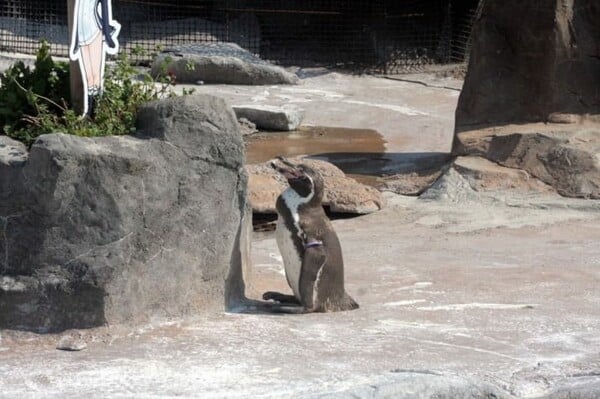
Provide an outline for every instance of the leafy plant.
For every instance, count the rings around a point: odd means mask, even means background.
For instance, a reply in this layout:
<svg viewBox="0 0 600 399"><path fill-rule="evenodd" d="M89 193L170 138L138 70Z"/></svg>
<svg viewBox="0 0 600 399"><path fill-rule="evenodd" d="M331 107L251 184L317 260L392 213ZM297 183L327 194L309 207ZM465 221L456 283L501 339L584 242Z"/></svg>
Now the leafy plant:
<svg viewBox="0 0 600 399"><path fill-rule="evenodd" d="M4 73L0 75L0 126L4 134L30 145L39 135L58 131L79 136L100 136L129 134L135 132L135 123L138 107L145 102L175 95L172 89L174 78L167 76L156 81L147 73L142 73L133 66L125 53L121 53L114 64L106 70L102 95L98 97L92 115L88 117L81 117L70 107L69 66L66 62L54 62L50 54L48 44L43 41L38 52L33 70L21 62L16 63ZM184 90L183 94L191 94L192 90Z"/></svg>
<svg viewBox="0 0 600 399"><path fill-rule="evenodd" d="M48 43L43 42L38 52L33 70L21 61L17 62L0 75L0 127L5 134L12 136L27 138L27 133L17 133L29 126L27 116L38 115L40 111L50 113L58 113L62 107L60 103L66 103L70 101L69 82L69 67L67 63L55 63L50 56ZM39 96L47 97L47 101L41 102Z"/></svg>

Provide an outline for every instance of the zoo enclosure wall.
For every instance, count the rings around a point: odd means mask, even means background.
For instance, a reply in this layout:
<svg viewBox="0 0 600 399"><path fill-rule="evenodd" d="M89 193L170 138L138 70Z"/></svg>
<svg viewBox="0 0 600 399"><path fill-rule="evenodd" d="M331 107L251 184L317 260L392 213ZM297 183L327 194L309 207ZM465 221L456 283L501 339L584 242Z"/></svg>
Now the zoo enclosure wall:
<svg viewBox="0 0 600 399"><path fill-rule="evenodd" d="M430 66L465 62L468 57L473 23L483 0L219 0L112 0L113 16L122 26L120 37L121 49L130 53L138 62L147 62L157 49L184 44L234 42L264 59L281 65L310 66L322 66L387 74L400 73L426 69ZM4 0L0 5L0 51L35 54L41 39L46 39L51 45L52 55L68 56L67 0ZM145 49L145 55L134 55L135 48Z"/></svg>

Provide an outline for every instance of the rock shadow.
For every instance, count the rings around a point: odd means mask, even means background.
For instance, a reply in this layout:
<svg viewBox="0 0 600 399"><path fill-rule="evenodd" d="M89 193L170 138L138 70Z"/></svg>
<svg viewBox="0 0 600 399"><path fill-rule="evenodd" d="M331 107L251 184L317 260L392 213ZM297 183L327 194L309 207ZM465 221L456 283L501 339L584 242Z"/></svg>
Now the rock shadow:
<svg viewBox="0 0 600 399"><path fill-rule="evenodd" d="M450 153L436 152L409 152L403 153L393 152L389 153L383 152L331 152L310 155L306 158L323 160L333 164L347 174L354 175L360 175L381 177L399 174L408 174L441 169L451 161L453 157Z"/></svg>

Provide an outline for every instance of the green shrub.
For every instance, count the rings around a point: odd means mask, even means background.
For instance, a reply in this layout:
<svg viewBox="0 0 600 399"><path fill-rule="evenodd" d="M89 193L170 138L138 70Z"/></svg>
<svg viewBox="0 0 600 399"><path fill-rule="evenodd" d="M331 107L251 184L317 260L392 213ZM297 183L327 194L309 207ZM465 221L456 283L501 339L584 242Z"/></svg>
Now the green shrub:
<svg viewBox="0 0 600 399"><path fill-rule="evenodd" d="M90 117L81 117L71 108L69 66L67 62L55 62L50 55L48 44L43 41L38 52L33 70L18 61L0 76L0 127L3 133L28 145L32 144L39 135L56 132L61 132L85 137L129 134L135 132L135 120L138 107L146 102L174 95L172 88L174 81L168 76L157 82L148 73L140 73L130 62L126 54L121 52L113 66L106 68L103 93L98 99ZM191 91L183 92L188 95Z"/></svg>
<svg viewBox="0 0 600 399"><path fill-rule="evenodd" d="M31 141L26 138L27 134L23 131L29 127L28 117L37 115L41 112L52 113L61 113L61 107L59 103L68 103L70 99L69 86L69 67L67 63L55 63L50 56L48 43L43 43L38 51L33 71L21 61L17 62L0 76L0 126L5 134L26 141ZM39 96L43 96L51 100L42 102Z"/></svg>

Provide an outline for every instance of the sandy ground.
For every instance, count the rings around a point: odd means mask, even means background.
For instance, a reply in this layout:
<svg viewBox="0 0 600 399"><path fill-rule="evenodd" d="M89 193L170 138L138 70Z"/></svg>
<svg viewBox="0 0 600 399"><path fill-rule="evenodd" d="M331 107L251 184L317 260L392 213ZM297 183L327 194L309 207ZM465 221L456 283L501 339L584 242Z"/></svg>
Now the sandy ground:
<svg viewBox="0 0 600 399"><path fill-rule="evenodd" d="M536 398L566 390L574 398L600 398L600 201L568 200L555 195L538 196L505 192L482 196L473 192L434 201L387 194L389 206L379 213L335 222L345 255L347 290L361 305L359 311L293 316L223 313L204 315L192 320L160 321L133 329L120 326L73 332L88 344L83 352L65 352L54 349L60 336L0 331L0 397L216 397L329 397L418 398L503 397ZM460 87L460 82L424 77L426 85L369 77L355 77L336 74L310 76L296 87L252 87L200 86L199 91L222 95L234 102L299 103L307 109L307 124L377 129L384 137L389 152L448 152L458 91L428 86ZM265 290L287 290L281 260L274 238L264 235L253 241L249 295L256 298Z"/></svg>

